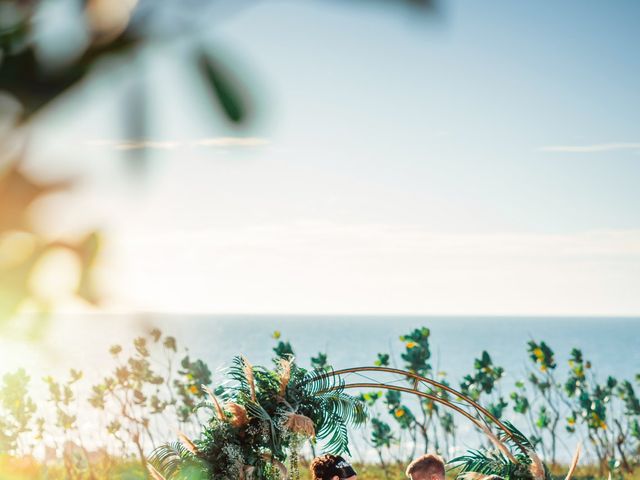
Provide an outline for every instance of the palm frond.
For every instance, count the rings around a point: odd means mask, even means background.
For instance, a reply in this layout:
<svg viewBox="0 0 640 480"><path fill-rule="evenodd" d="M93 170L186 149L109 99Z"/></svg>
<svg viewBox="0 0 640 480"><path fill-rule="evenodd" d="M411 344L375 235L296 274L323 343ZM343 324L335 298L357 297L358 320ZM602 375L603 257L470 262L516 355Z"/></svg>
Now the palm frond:
<svg viewBox="0 0 640 480"><path fill-rule="evenodd" d="M227 377L234 383L227 388L234 391L238 394L243 394L250 398L250 389L248 380L246 376L244 360L242 356L237 356L233 358L230 366L227 371Z"/></svg>
<svg viewBox="0 0 640 480"><path fill-rule="evenodd" d="M334 454L349 453L348 425L360 425L366 422L368 416L365 403L359 398L348 394L344 392L345 380L332 375L325 370L313 370L305 371L300 375L296 376L296 380L291 382L289 390L292 401L296 399L304 403L307 411L303 412L314 420L317 440L324 441L323 451Z"/></svg>
<svg viewBox="0 0 640 480"><path fill-rule="evenodd" d="M485 475L497 475L504 476L504 472L510 470L509 466L513 464L499 452L487 452L479 450L472 450L463 455L452 459L449 463L455 468L460 468L460 474L469 472L473 472Z"/></svg>
<svg viewBox="0 0 640 480"><path fill-rule="evenodd" d="M470 472L461 473L461 474L457 476L457 480L480 480L485 479L486 475L480 473L469 471Z"/></svg>
<svg viewBox="0 0 640 480"><path fill-rule="evenodd" d="M337 455L345 453L350 456L349 446L348 429L346 424L339 416L331 415L325 424L323 429L317 433L317 438L322 439L327 439L323 446L323 452Z"/></svg>
<svg viewBox="0 0 640 480"><path fill-rule="evenodd" d="M172 479L179 473L181 469L192 455L179 441L158 446L150 455L148 462L157 472L167 479Z"/></svg>
<svg viewBox="0 0 640 480"><path fill-rule="evenodd" d="M308 393L312 395L329 391L343 391L345 382L342 378L332 375L331 376L331 371L321 370L312 370L310 371L305 371L296 383L296 388L303 388Z"/></svg>
<svg viewBox="0 0 640 480"><path fill-rule="evenodd" d="M515 457L504 443L493 433L489 427L481 423L478 423L479 426L483 431L489 439L500 452L513 463L517 463L517 459Z"/></svg>
<svg viewBox="0 0 640 480"><path fill-rule="evenodd" d="M501 423L508 429L510 435L507 435L506 432L501 435L500 438L503 442L507 442L513 444L521 450L523 454L528 454L529 451L534 451L535 447L531 441L514 425L509 421L505 420Z"/></svg>
<svg viewBox="0 0 640 480"><path fill-rule="evenodd" d="M330 413L334 414L342 418L345 423L356 426L364 424L368 417L365 403L359 398L347 394L339 391L326 394L322 396L323 402Z"/></svg>

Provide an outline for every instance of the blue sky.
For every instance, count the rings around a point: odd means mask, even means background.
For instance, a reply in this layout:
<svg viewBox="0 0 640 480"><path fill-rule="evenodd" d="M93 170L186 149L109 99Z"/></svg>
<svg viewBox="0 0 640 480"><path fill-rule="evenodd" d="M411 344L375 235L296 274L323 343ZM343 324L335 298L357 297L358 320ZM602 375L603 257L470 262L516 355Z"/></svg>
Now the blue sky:
<svg viewBox="0 0 640 480"><path fill-rule="evenodd" d="M202 106L196 84L180 89L180 47L156 49L144 60L156 76L153 141L149 148L153 161L152 173L140 184L125 180L117 159L117 99L123 83L121 71L90 83L81 95L90 102L70 101L42 121L41 150L64 160L56 164L56 173L84 171L76 207L49 227L59 231L96 222L106 230L108 243L104 274L115 308L165 311L528 314L639 314L640 236L640 108L639 3L630 1L493 2L445 2L440 22L423 21L410 9L344 7L340 2L264 2L214 24L207 40L223 48L256 93L261 119L248 131L234 132ZM253 141L223 141L228 137L252 137ZM69 155L69 145L77 146L76 155Z"/></svg>
<svg viewBox="0 0 640 480"><path fill-rule="evenodd" d="M463 211L474 203L494 228L509 227L547 231L588 228L617 228L634 226L637 219L638 190L634 180L640 171L636 149L575 156L538 151L548 145L585 145L630 141L637 137L639 57L630 50L640 39L637 30L638 7L598 9L587 3L537 4L530 2L462 2L446 9L446 24L438 28L416 25L398 13L315 9L294 11L287 21L276 22L278 11L266 23L256 12L246 20L251 33L242 43L261 45L260 70L277 77L283 105L297 118L306 117L308 121L286 123L289 143L316 150L313 164L419 196L432 195L455 204L466 198ZM431 223L432 217L423 218L417 211L415 218ZM457 228L466 229L466 217Z"/></svg>

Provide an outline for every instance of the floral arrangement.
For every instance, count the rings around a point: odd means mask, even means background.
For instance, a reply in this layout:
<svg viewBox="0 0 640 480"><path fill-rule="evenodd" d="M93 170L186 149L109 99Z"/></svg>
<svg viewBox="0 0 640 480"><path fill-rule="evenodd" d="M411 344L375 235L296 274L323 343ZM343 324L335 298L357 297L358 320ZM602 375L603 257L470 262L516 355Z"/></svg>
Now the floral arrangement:
<svg viewBox="0 0 640 480"><path fill-rule="evenodd" d="M348 453L348 426L362 424L367 420L366 405L358 398L345 393L339 380L327 375L325 369L307 371L295 364L291 356L275 359L275 369L251 365L245 357L236 357L228 371L229 384L213 390L203 387L208 399L197 407L210 409L213 415L203 427L200 438L194 441L179 433L180 441L157 448L149 458L148 469L154 479L208 479L233 480L242 479L266 480L290 478L299 478L298 463L299 452L305 442L310 441L315 445L319 442L322 450L328 453Z"/></svg>

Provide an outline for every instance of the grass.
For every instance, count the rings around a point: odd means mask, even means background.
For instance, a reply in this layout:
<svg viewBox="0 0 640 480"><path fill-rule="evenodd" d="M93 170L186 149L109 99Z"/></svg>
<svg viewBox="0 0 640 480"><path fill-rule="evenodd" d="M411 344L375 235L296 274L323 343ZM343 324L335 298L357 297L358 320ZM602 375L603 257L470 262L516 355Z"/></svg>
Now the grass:
<svg viewBox="0 0 640 480"><path fill-rule="evenodd" d="M361 464L353 466L358 473L358 480L406 480L404 473L406 466L397 464L389 466L385 475L384 469L379 464ZM577 480L606 479L606 475L603 477L599 475L596 467L586 466L578 469L574 479ZM553 477L560 479L565 478L568 467L563 466L559 466L553 469ZM308 464L301 464L301 480L312 480L308 470ZM631 475L625 475L625 480L640 480L640 468L637 468ZM452 480L456 477L451 474L447 475L448 480Z"/></svg>
<svg viewBox="0 0 640 480"><path fill-rule="evenodd" d="M50 465L44 465L31 457L15 458L17 457L0 456L0 480L60 480L64 479L83 480L136 480L146 478L145 474L137 463L124 459L108 458L92 466L91 474L83 463L66 467L62 464ZM397 464L389 466L386 471L378 464L358 464L354 466L358 473L358 480L405 480L404 471L405 466ZM607 477L599 475L595 467L586 466L578 469L575 479L580 480L602 479ZM301 480L311 480L307 462L300 462ZM567 468L562 465L552 471L555 478L564 479ZM640 467L633 474L625 475L625 480L640 480ZM454 475L448 475L449 480L453 479Z"/></svg>

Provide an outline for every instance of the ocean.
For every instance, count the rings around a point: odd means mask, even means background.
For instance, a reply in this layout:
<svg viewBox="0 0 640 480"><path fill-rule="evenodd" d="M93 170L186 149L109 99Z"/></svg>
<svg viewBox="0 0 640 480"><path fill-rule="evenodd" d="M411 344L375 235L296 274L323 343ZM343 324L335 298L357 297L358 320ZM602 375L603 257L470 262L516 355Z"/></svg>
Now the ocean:
<svg viewBox="0 0 640 480"><path fill-rule="evenodd" d="M130 344L133 337L153 326L177 338L179 348L186 348L190 357L202 359L208 363L217 380L222 380L222 370L237 354L243 354L255 365L271 365L272 349L276 342L272 336L275 331L280 332L281 340L292 342L298 364L308 366L311 357L323 351L334 369L373 365L378 353L390 353L392 366L403 368L400 352L405 348L399 337L416 328L427 327L431 330L431 363L435 372L446 372L448 381L455 389L464 375L470 373L475 359L485 350L489 352L495 365L505 368L505 376L498 384L498 392L507 399L516 381L525 379L530 368L526 345L529 340L544 340L555 352L558 380L563 380L568 370L568 359L571 348L580 348L593 366L592 371L601 381L610 375L620 379L633 380L640 372L640 318L494 317L385 316L235 315L149 315L130 317L100 315L96 316L63 316L53 320L44 339L36 343L27 343L0 337L0 373L24 367L36 381L45 375L63 375L70 367L84 369L87 383L104 377L113 362L107 351L112 344ZM361 435L356 442L362 458L370 458L372 454ZM464 443L470 426L460 426ZM568 458L570 448L565 448L560 454L561 458Z"/></svg>
<svg viewBox="0 0 640 480"><path fill-rule="evenodd" d="M525 375L528 363L526 345L529 340L544 341L555 351L559 374L566 369L571 348L581 348L586 358L591 360L596 376L604 378L609 375L630 379L640 372L640 318L522 317L359 316L263 315L149 315L129 317L109 315L85 316L68 315L52 320L42 342L30 343L0 336L0 372L23 366L29 370L51 372L82 364L87 368L100 368L109 363L108 347L114 343L128 344L133 337L154 325L177 338L179 346L188 348L191 357L204 359L213 369L227 364L235 355L243 354L255 364L268 364L273 355L273 332L280 331L282 340L291 341L298 362L305 366L320 351L327 353L330 363L336 368L372 365L378 352L389 352L396 367L403 367L398 354L404 347L399 337L415 328L428 327L431 331L432 364L437 371L445 371L452 381L468 373L476 357L484 350L490 353L495 364L505 367L505 381L518 379Z"/></svg>

